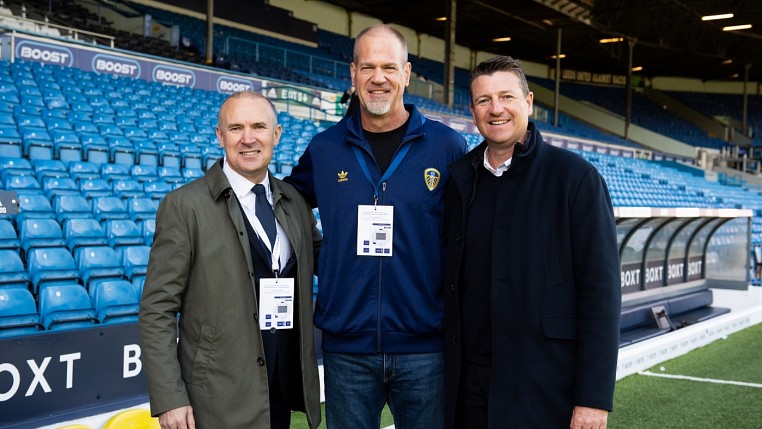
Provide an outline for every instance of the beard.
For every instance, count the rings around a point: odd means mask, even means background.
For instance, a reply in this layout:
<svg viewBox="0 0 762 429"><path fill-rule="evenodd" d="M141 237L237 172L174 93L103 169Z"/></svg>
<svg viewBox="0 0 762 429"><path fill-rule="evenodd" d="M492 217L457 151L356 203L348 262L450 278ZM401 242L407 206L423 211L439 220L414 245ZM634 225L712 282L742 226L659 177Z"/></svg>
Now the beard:
<svg viewBox="0 0 762 429"><path fill-rule="evenodd" d="M387 113L391 110L391 100L375 100L373 101L369 101L365 106L369 113L376 115L383 115Z"/></svg>

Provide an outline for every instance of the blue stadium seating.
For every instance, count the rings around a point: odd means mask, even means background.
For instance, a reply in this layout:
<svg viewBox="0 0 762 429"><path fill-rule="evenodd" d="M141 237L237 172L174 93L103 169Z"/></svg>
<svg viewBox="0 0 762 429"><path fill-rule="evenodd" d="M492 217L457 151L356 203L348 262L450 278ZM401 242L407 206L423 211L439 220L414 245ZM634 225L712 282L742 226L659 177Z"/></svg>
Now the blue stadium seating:
<svg viewBox="0 0 762 429"><path fill-rule="evenodd" d="M43 247L60 247L66 244L63 238L63 232L58 222L54 219L25 219L19 226L19 236L24 254L29 254L33 249Z"/></svg>
<svg viewBox="0 0 762 429"><path fill-rule="evenodd" d="M93 217L97 220L102 223L107 220L118 219L129 219L129 215L125 203L120 198L113 196L107 196L103 197L97 197L92 199L93 211Z"/></svg>
<svg viewBox="0 0 762 429"><path fill-rule="evenodd" d="M44 187L44 179L48 177L68 178L69 176L66 166L61 160L33 160L33 166L38 182L43 183L43 189Z"/></svg>
<svg viewBox="0 0 762 429"><path fill-rule="evenodd" d="M78 162L70 162L68 167L69 171L70 177L75 180L88 179L99 179L101 178L99 165L97 164L85 161Z"/></svg>
<svg viewBox="0 0 762 429"><path fill-rule="evenodd" d="M138 321L139 302L139 298L134 287L130 282L123 280L104 281L97 282L92 289L91 296L91 301L95 311L97 320L102 324L127 323L133 323Z"/></svg>
<svg viewBox="0 0 762 429"><path fill-rule="evenodd" d="M0 289L7 287L22 287L26 289L30 289L31 283L28 273L17 251L5 249L0 249Z"/></svg>
<svg viewBox="0 0 762 429"><path fill-rule="evenodd" d="M42 188L34 176L24 175L8 175L4 181L4 189L17 192L19 194L43 194Z"/></svg>
<svg viewBox="0 0 762 429"><path fill-rule="evenodd" d="M19 239L15 228L12 223L8 220L0 219L0 250L12 250L19 254L21 247L21 243Z"/></svg>
<svg viewBox="0 0 762 429"><path fill-rule="evenodd" d="M22 335L26 335L37 332L41 328L39 315L36 305L35 300L31 293L25 288L17 288L0 288L0 338Z"/></svg>
<svg viewBox="0 0 762 429"><path fill-rule="evenodd" d="M66 283L76 283L80 282L79 273L71 253L66 247L51 247L49 248L39 248L33 249L27 257L27 264L32 285L33 293L37 294L48 285Z"/></svg>
<svg viewBox="0 0 762 429"><path fill-rule="evenodd" d="M0 179L5 180L6 176L15 175L34 175L33 167L28 159L19 157L14 157L0 156Z"/></svg>
<svg viewBox="0 0 762 429"><path fill-rule="evenodd" d="M0 156L5 157L21 157L24 155L21 137L16 126L11 124L0 124Z"/></svg>
<svg viewBox="0 0 762 429"><path fill-rule="evenodd" d="M118 254L124 268L124 272L128 280L133 281L136 277L145 276L149 258L150 246L139 246L123 246L118 249Z"/></svg>
<svg viewBox="0 0 762 429"><path fill-rule="evenodd" d="M56 219L61 223L70 218L89 218L93 217L92 208L90 204L83 196L73 195L61 195L53 198L53 209L56 215Z"/></svg>
<svg viewBox="0 0 762 429"><path fill-rule="evenodd" d="M99 197L113 196L112 186L104 179L97 178L95 179L83 179L79 181L80 194L89 200Z"/></svg>
<svg viewBox="0 0 762 429"><path fill-rule="evenodd" d="M54 197L58 195L74 195L79 196L80 192L78 186L74 180L68 177L45 177L42 182L42 188L45 195L49 200L53 200Z"/></svg>
<svg viewBox="0 0 762 429"><path fill-rule="evenodd" d="M44 195L32 194L19 195L20 205L20 210L16 217L16 223L20 224L27 219L40 218L55 219L56 217L49 200Z"/></svg>
<svg viewBox="0 0 762 429"><path fill-rule="evenodd" d="M122 246L143 245L145 240L140 230L134 221L127 219L111 219L113 220L108 220L103 223L109 244L112 248L117 249Z"/></svg>
<svg viewBox="0 0 762 429"><path fill-rule="evenodd" d="M78 249L75 253L75 262L78 268L80 277L87 290L91 293L95 282L108 279L115 280L120 280L125 279L124 269L114 249L107 246L86 246Z"/></svg>
<svg viewBox="0 0 762 429"><path fill-rule="evenodd" d="M89 246L107 246L108 242L105 231L99 222L94 219L88 218L82 219L78 218L75 218L64 221L63 232L66 245L73 255L78 248Z"/></svg>
<svg viewBox="0 0 762 429"><path fill-rule="evenodd" d="M132 178L141 182L152 182L158 180L158 170L155 164L147 165L142 163L133 165L130 169Z"/></svg>
<svg viewBox="0 0 762 429"><path fill-rule="evenodd" d="M118 180L131 180L130 170L128 165L122 164L103 164L101 167L101 177L107 181L112 182Z"/></svg>
<svg viewBox="0 0 762 429"><path fill-rule="evenodd" d="M151 198L155 200L159 200L163 198L166 194L173 190L172 185L166 182L162 181L156 181L154 182L148 182L144 184L144 189L146 193L146 196Z"/></svg>
<svg viewBox="0 0 762 429"><path fill-rule="evenodd" d="M127 180L116 180L112 182L114 196L124 200L138 198L146 196L142 182L132 179Z"/></svg>
<svg viewBox="0 0 762 429"><path fill-rule="evenodd" d="M43 328L50 331L76 329L90 327L96 323L96 315L87 292L78 284L61 284L59 285L51 285L40 291L40 296L38 297L39 313Z"/></svg>
<svg viewBox="0 0 762 429"><path fill-rule="evenodd" d="M153 199L146 197L142 197L138 198L133 198L126 200L129 218L137 223L138 222L144 219L151 218L155 218L157 206Z"/></svg>
<svg viewBox="0 0 762 429"><path fill-rule="evenodd" d="M153 237L155 233L156 222L155 218L147 218L137 222L143 236L145 245L151 246L153 241Z"/></svg>

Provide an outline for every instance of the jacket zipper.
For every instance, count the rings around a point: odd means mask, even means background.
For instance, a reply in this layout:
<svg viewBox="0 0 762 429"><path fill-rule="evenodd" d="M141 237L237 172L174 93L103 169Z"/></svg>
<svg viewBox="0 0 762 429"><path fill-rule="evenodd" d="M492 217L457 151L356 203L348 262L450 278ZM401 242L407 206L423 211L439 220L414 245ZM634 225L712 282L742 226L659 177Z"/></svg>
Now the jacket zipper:
<svg viewBox="0 0 762 429"><path fill-rule="evenodd" d="M383 257L379 257L379 266L377 304L377 353L381 353L382 349L381 340L382 302L382 291L383 269ZM383 182L381 188L381 193L380 198L382 204L385 200L385 195L387 184L386 182Z"/></svg>

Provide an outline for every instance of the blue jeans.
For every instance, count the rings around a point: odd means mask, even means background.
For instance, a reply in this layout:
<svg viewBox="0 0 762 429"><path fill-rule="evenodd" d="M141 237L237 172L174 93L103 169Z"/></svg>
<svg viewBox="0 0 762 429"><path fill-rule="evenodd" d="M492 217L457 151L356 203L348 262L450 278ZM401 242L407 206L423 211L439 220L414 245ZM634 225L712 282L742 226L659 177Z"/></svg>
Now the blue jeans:
<svg viewBox="0 0 762 429"><path fill-rule="evenodd" d="M444 353L406 354L375 354L369 355L334 353L323 352L323 360L325 383L325 406L327 427L334 429L378 429L380 425L380 416L385 403L388 403L394 418L395 429L440 428L444 426L443 418L444 388Z"/></svg>

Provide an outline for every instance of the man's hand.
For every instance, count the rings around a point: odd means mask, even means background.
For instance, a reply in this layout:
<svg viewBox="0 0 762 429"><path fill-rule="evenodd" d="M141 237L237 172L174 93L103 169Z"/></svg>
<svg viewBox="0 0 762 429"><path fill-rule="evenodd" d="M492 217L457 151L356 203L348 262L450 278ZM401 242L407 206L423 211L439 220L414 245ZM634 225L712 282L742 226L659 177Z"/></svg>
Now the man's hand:
<svg viewBox="0 0 762 429"><path fill-rule="evenodd" d="M570 429L605 429L607 425L607 421L608 411L600 409L576 406L573 411L573 414L570 425Z"/></svg>
<svg viewBox="0 0 762 429"><path fill-rule="evenodd" d="M192 406L185 406L178 408L163 413L159 415L159 422L162 429L196 429L195 421L193 415Z"/></svg>

